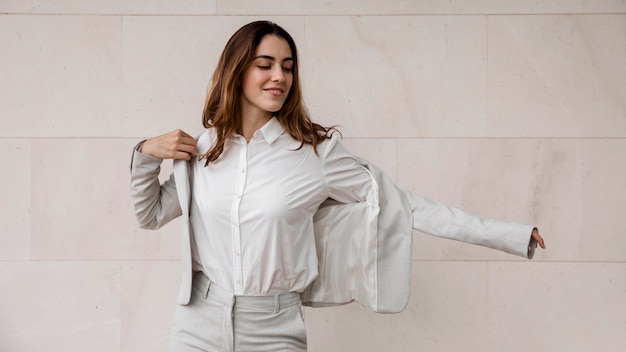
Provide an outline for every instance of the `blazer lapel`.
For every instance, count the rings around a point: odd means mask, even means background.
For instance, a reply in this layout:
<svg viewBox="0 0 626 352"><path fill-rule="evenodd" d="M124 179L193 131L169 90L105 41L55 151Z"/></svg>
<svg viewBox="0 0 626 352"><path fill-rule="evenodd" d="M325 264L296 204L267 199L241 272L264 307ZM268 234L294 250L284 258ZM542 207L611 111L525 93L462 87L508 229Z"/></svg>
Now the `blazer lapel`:
<svg viewBox="0 0 626 352"><path fill-rule="evenodd" d="M190 300L193 274L192 269L191 227L190 220L191 191L190 182L189 161L181 160L175 160L173 164L173 171L176 184L177 192L182 212L182 222L181 244L182 254L181 258L182 270L182 279L183 283L180 288L178 298L178 303L184 305L188 304Z"/></svg>
<svg viewBox="0 0 626 352"><path fill-rule="evenodd" d="M173 163L173 170L176 183L176 187L179 200L182 211L182 216L189 218L189 213L191 201L191 194L189 174L189 162L182 160L175 160Z"/></svg>

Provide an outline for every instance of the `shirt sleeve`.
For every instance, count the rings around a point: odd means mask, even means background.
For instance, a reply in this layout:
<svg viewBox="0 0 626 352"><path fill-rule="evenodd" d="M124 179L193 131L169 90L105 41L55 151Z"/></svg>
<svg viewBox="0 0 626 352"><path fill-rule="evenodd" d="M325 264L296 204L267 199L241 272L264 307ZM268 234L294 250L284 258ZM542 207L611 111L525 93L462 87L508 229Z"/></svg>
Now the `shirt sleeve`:
<svg viewBox="0 0 626 352"><path fill-rule="evenodd" d="M366 168L359 163L356 157L349 153L347 149L340 143L336 134L330 139L324 142L326 145L322 152L323 171L326 184L330 197L342 203L351 203L365 201L369 192L372 188L372 179Z"/></svg>

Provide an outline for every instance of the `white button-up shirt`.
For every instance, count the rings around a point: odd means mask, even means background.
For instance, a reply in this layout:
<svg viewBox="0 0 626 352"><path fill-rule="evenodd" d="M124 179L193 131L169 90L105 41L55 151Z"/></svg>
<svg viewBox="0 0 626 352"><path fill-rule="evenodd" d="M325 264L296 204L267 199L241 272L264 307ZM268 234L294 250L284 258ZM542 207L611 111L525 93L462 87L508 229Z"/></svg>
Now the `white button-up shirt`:
<svg viewBox="0 0 626 352"><path fill-rule="evenodd" d="M194 270L202 271L220 287L239 295L276 294L290 291L301 292L317 277L317 258L314 239L313 216L323 201L329 197L345 203L364 201L372 185L370 175L339 142L336 136L318 144L318 156L311 145L306 144L302 146L287 133L275 117L254 133L249 143L241 135L234 135L226 141L222 156L205 168L203 159L192 163L191 183L192 197L190 216L194 237L193 254ZM197 151L204 154L215 143L215 129L208 129L198 140Z"/></svg>

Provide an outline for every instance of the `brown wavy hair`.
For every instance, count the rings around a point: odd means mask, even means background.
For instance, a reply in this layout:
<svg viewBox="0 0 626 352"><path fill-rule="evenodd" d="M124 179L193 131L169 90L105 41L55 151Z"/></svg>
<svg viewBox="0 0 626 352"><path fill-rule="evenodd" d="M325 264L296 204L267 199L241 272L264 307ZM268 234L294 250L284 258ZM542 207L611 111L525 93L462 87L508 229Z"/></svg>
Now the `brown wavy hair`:
<svg viewBox="0 0 626 352"><path fill-rule="evenodd" d="M205 166L219 158L223 151L226 139L231 135L241 130L242 121L240 105L242 94L240 85L245 71L252 62L256 50L262 39L268 35L276 35L286 40L292 52L293 64L292 68L293 82L285 102L280 110L274 114L283 127L293 138L301 143L299 149L305 144L313 145L316 155L318 144L323 140L329 138L336 129L335 126L324 127L311 121L310 116L304 104L299 77L297 48L293 39L282 27L269 21L255 21L244 26L234 33L227 43L221 55L213 76L203 111L202 121L205 128L215 128L217 137L215 144L204 154L200 158L206 158Z"/></svg>

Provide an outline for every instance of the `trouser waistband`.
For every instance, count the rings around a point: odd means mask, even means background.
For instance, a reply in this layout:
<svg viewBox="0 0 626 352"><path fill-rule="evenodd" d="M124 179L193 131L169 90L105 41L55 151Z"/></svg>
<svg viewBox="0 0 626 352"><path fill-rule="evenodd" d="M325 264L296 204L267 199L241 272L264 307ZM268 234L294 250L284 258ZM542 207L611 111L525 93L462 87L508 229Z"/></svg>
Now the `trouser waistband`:
<svg viewBox="0 0 626 352"><path fill-rule="evenodd" d="M205 298L209 297L230 307L261 311L272 311L277 314L281 309L300 303L300 294L295 292L290 292L272 295L234 295L219 287L201 272L194 273L193 285L202 292Z"/></svg>

